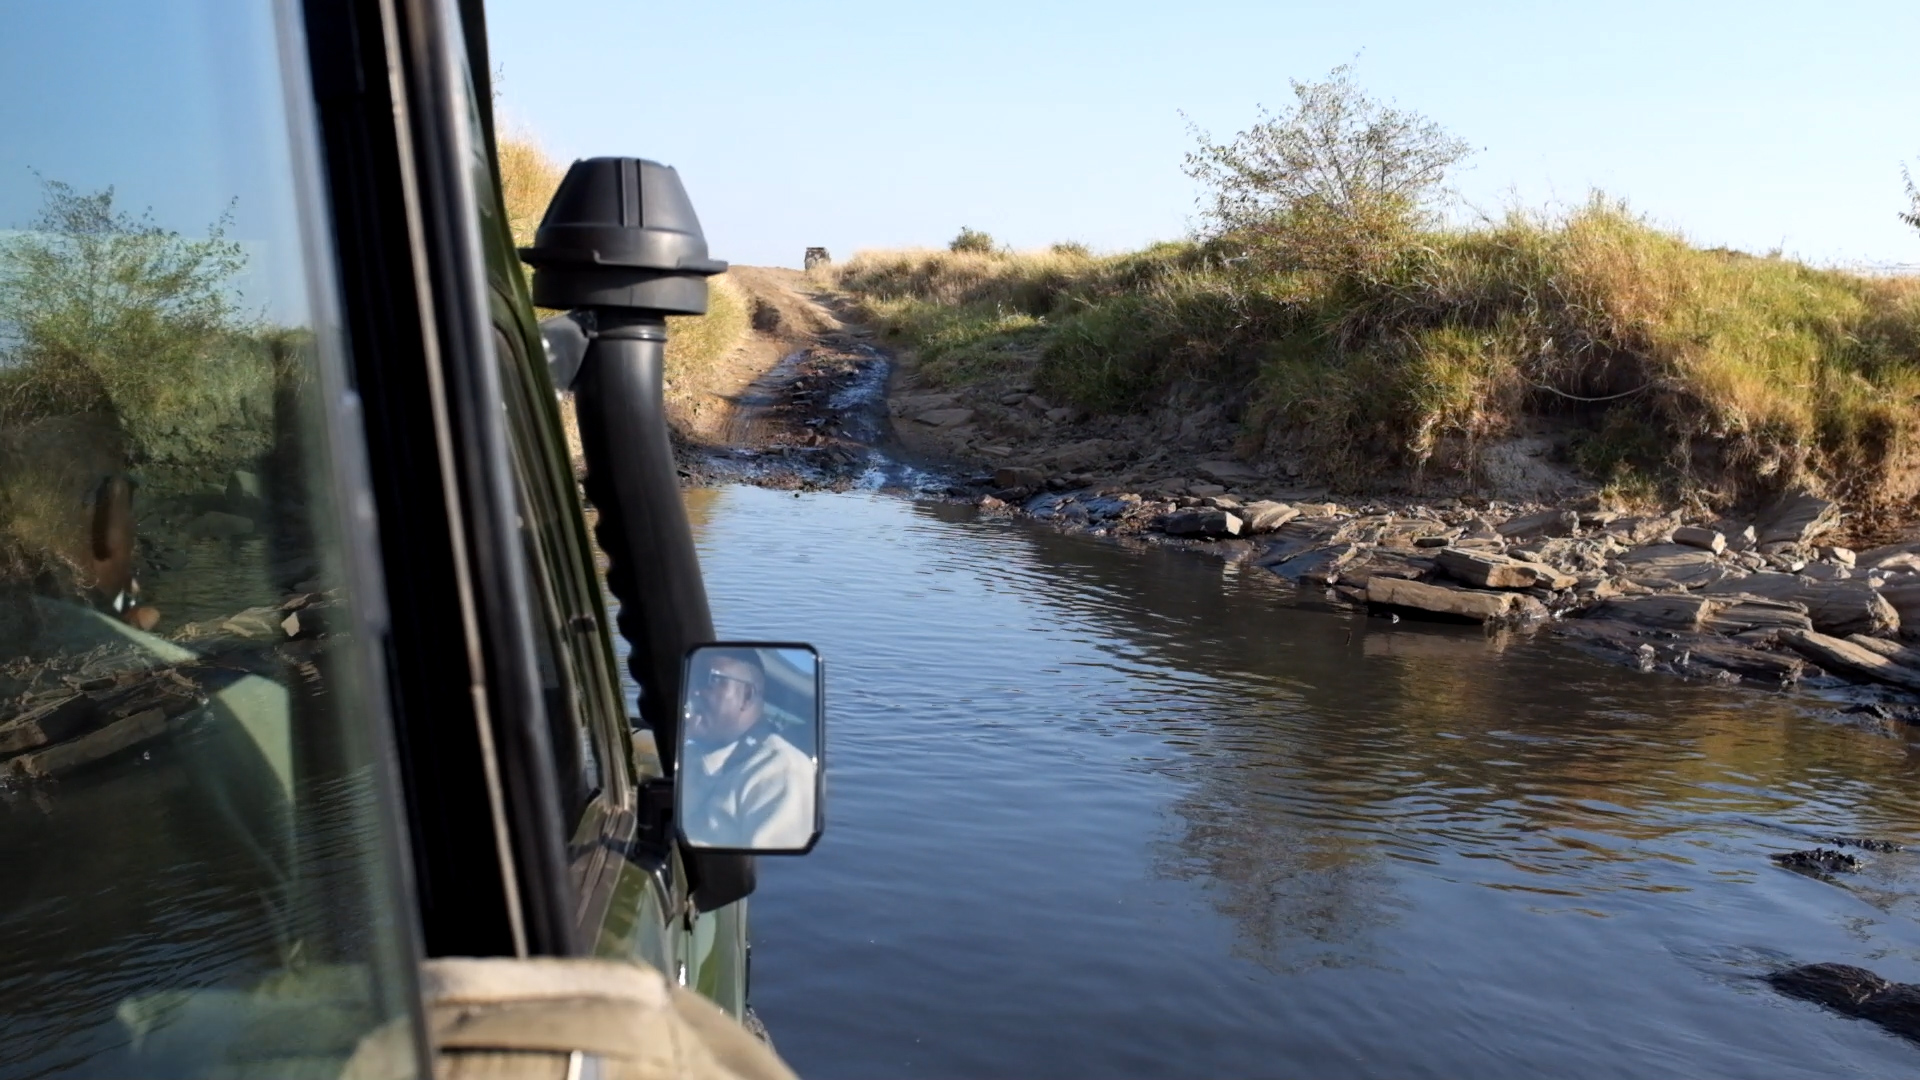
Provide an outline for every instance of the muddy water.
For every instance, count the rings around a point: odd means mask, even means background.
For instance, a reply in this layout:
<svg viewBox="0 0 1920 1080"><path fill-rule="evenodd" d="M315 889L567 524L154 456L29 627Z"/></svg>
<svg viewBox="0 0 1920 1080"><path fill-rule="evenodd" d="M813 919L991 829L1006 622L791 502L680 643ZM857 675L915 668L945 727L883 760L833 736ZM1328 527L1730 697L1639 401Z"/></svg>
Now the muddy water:
<svg viewBox="0 0 1920 1080"><path fill-rule="evenodd" d="M1920 759L1907 741L1849 727L1802 700L1694 685L1606 666L1559 645L1286 608L1266 575L1241 576L1192 554L1126 552L1092 541L892 497L725 488L688 494L718 622L727 636L812 639L829 659L829 835L803 860L764 859L753 911L755 1001L783 1052L803 1075L1887 1076L1920 1070L1920 1046L1770 992L1753 977L1785 962L1851 961L1898 980L1920 980L1920 863L1913 854L1877 855L1860 873L1825 882L1773 867L1766 857L1838 832L1920 841Z"/></svg>

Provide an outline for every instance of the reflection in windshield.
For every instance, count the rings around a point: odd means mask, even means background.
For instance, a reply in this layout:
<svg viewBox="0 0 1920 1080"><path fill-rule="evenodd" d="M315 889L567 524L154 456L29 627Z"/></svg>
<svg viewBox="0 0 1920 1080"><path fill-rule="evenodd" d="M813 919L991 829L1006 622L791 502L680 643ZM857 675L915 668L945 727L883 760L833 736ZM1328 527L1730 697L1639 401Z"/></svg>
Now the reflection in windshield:
<svg viewBox="0 0 1920 1080"><path fill-rule="evenodd" d="M180 5L112 4L12 16L0 54L1 109L48 102L44 115L11 116L0 186L0 854L9 872L0 882L1 1076L331 1074L368 1031L402 1013L396 973L406 954L385 868L366 699L359 681L323 438L321 332L309 319L326 261L303 248L274 21L259 6L210 0Z"/></svg>

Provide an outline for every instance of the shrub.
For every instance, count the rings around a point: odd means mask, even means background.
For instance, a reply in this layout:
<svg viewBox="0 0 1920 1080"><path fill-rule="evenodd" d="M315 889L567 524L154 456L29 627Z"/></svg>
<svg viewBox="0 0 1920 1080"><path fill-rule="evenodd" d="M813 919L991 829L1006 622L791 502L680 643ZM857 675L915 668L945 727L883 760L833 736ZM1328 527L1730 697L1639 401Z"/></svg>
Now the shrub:
<svg viewBox="0 0 1920 1080"><path fill-rule="evenodd" d="M1273 267L1368 275L1396 257L1427 218L1447 170L1468 155L1470 147L1422 116L1386 107L1366 95L1354 80L1351 65L1342 65L1318 82L1293 81L1294 106L1275 115L1262 110L1260 121L1223 144L1196 129L1199 146L1186 157L1185 171L1207 189L1200 205L1216 236L1230 238Z"/></svg>
<svg viewBox="0 0 1920 1080"><path fill-rule="evenodd" d="M204 239L192 239L114 207L112 188L85 195L58 181L47 181L44 207L30 228L0 241L0 324L9 327L11 339L0 348L0 424L12 426L51 416L93 413L112 417L125 432L135 457L157 463L210 466L242 460L266 448L276 368L288 342L243 313L229 283L247 263L239 244L225 238L226 217L213 224Z"/></svg>
<svg viewBox="0 0 1920 1080"><path fill-rule="evenodd" d="M997 249L993 238L986 232L963 226L958 234L949 244L949 250L956 253L971 253L988 254Z"/></svg>

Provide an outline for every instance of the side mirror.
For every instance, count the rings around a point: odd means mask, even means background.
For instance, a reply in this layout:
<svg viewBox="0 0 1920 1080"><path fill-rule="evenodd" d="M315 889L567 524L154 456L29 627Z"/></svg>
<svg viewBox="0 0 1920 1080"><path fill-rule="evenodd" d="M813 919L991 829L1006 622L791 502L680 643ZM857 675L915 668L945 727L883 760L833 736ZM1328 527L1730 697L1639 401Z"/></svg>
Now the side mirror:
<svg viewBox="0 0 1920 1080"><path fill-rule="evenodd" d="M681 705L680 744L675 763L675 823L681 840L691 848L754 854L804 854L812 848L823 828L824 681L821 661L811 645L784 643L722 643L694 647L687 656Z"/></svg>

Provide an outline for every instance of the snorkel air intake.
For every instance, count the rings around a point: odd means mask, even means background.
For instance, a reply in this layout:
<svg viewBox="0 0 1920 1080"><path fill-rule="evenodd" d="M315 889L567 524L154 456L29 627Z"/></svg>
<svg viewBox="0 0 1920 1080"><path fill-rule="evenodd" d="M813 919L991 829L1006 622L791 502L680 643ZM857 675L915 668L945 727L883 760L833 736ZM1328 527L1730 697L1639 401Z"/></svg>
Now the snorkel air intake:
<svg viewBox="0 0 1920 1080"><path fill-rule="evenodd" d="M619 604L618 628L630 646L629 669L640 687L640 709L670 776L677 748L683 660L691 647L714 640L710 609L679 490L663 397L663 368L668 316L706 313L710 277L726 270L726 263L710 258L700 225L675 169L633 157L576 160L555 192L532 245L520 254L533 269L533 303L569 312L544 324L557 389L573 391L587 467L586 492L599 514L596 536L609 561L608 584ZM696 908L710 911L751 893L755 879L752 857L684 851Z"/></svg>

